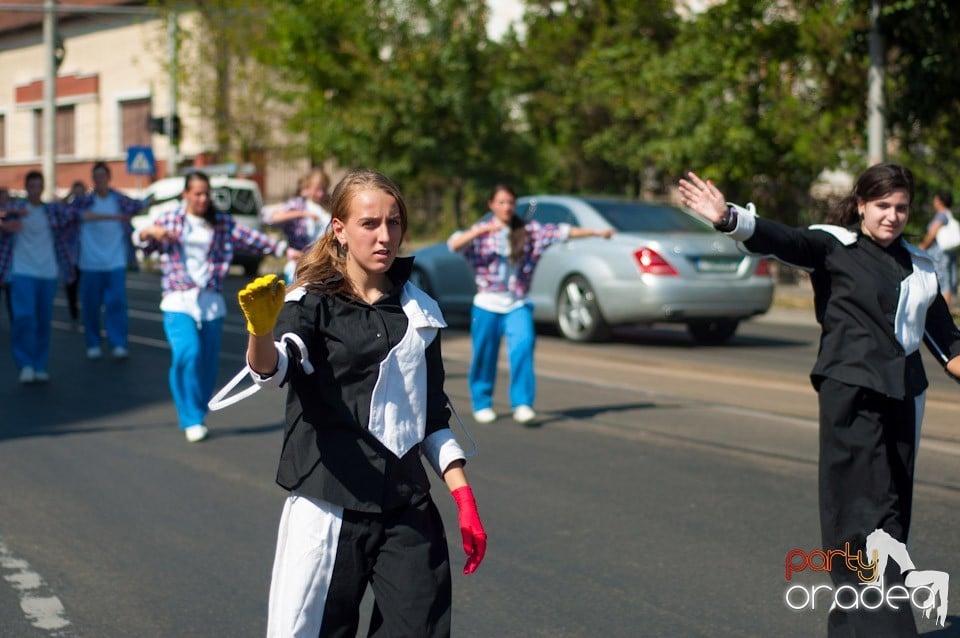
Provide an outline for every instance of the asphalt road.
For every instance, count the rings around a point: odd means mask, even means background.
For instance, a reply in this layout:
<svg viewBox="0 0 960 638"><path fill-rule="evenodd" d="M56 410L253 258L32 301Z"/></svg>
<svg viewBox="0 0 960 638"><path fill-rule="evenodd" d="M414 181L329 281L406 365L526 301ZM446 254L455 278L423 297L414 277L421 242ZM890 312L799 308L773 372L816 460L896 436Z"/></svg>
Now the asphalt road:
<svg viewBox="0 0 960 638"><path fill-rule="evenodd" d="M785 557L793 548L809 552L818 546L816 507L816 400L806 376L816 354L816 329L802 313L779 312L744 325L729 346L695 348L680 329L625 330L608 344L578 345L542 335L537 346L539 421L525 428L505 418L483 427L470 420L465 378L470 346L465 333L451 329L443 336L449 393L480 449L467 465L490 541L487 559L472 577L454 573L454 636L532 636L824 636L824 610L790 611L783 599L788 586L828 582L809 570L785 581ZM128 361L86 361L82 336L72 331L58 297L50 384L21 386L8 356L0 371L0 638L262 636L277 521L285 493L272 482L281 434L282 396L265 392L210 417L211 439L188 445L176 428L166 382L168 355L159 320L159 276L148 273L130 276L131 356ZM960 390L930 366L932 385L918 472L911 554L918 567L960 574L960 541L956 532L960 502L960 435L955 428ZM225 382L242 365L244 331L235 306L227 322L220 377ZM434 494L446 521L454 566L462 564L454 506L439 485ZM952 593L946 629L920 619L925 636L960 636L960 599ZM499 383L496 408L507 413L505 383ZM0 340L7 341L10 323L0 316ZM231 295L245 280L230 278Z"/></svg>

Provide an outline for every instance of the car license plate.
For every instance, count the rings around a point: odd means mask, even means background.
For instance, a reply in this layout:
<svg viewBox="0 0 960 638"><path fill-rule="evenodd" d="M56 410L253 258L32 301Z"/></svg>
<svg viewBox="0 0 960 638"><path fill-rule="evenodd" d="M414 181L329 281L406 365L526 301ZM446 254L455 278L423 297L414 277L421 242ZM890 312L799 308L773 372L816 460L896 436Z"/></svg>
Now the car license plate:
<svg viewBox="0 0 960 638"><path fill-rule="evenodd" d="M712 273L732 273L736 272L740 264L741 258L735 257L701 257L694 260L696 268L699 272Z"/></svg>

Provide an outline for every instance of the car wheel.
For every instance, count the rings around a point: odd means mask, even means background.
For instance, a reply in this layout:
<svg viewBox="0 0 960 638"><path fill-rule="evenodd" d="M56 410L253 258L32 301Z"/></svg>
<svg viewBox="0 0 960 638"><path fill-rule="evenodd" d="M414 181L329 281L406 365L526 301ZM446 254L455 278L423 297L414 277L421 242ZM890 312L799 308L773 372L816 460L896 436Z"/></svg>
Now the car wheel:
<svg viewBox="0 0 960 638"><path fill-rule="evenodd" d="M435 298L428 278L425 272L420 268L414 266L408 279L410 282L419 288L428 295Z"/></svg>
<svg viewBox="0 0 960 638"><path fill-rule="evenodd" d="M602 315L594 292L588 281L583 276L575 275L565 280L559 291L557 301L557 326L560 332L566 339L578 342L597 341L605 339L609 334L609 327Z"/></svg>
<svg viewBox="0 0 960 638"><path fill-rule="evenodd" d="M693 339L697 344L704 345L719 345L728 341L734 334L739 324L739 320L729 319L711 319L713 320L692 321L688 323L688 330Z"/></svg>

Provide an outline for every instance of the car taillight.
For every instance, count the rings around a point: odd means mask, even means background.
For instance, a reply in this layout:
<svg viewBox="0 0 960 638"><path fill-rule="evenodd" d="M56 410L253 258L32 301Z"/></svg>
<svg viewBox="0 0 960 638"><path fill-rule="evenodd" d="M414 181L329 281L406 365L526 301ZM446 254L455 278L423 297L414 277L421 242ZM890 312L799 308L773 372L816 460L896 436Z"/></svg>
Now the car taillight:
<svg viewBox="0 0 960 638"><path fill-rule="evenodd" d="M643 248L634 252L634 257L642 274L661 275L678 275L677 271L655 251L649 248Z"/></svg>
<svg viewBox="0 0 960 638"><path fill-rule="evenodd" d="M754 272L754 275L760 277L771 277L771 272L768 259L760 259Z"/></svg>

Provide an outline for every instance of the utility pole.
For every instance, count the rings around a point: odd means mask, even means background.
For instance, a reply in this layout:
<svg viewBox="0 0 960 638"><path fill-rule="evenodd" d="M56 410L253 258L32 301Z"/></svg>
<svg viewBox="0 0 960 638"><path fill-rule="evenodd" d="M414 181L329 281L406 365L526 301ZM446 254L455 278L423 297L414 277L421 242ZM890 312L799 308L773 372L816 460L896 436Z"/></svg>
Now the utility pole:
<svg viewBox="0 0 960 638"><path fill-rule="evenodd" d="M43 141L43 154L42 169L45 185L44 194L46 200L55 199L56 189L56 79L57 72L56 45L57 40L56 19L56 0L44 0L43 31L44 45L43 49L45 74L43 88L43 108L42 119Z"/></svg>
<svg viewBox="0 0 960 638"><path fill-rule="evenodd" d="M884 46L883 38L879 30L879 23L881 0L871 0L870 14L871 24L869 36L869 48L870 64L868 74L868 96L867 103L868 125L868 164L873 165L884 161L886 157L884 101L883 87L885 75Z"/></svg>
<svg viewBox="0 0 960 638"><path fill-rule="evenodd" d="M169 68L168 85L168 111L165 122L165 127L168 139L168 152L166 174L168 178L177 175L177 168L179 149L179 131L175 131L174 123L177 114L178 88L178 48L177 44L178 30L177 12L173 9L168 17L168 64Z"/></svg>

